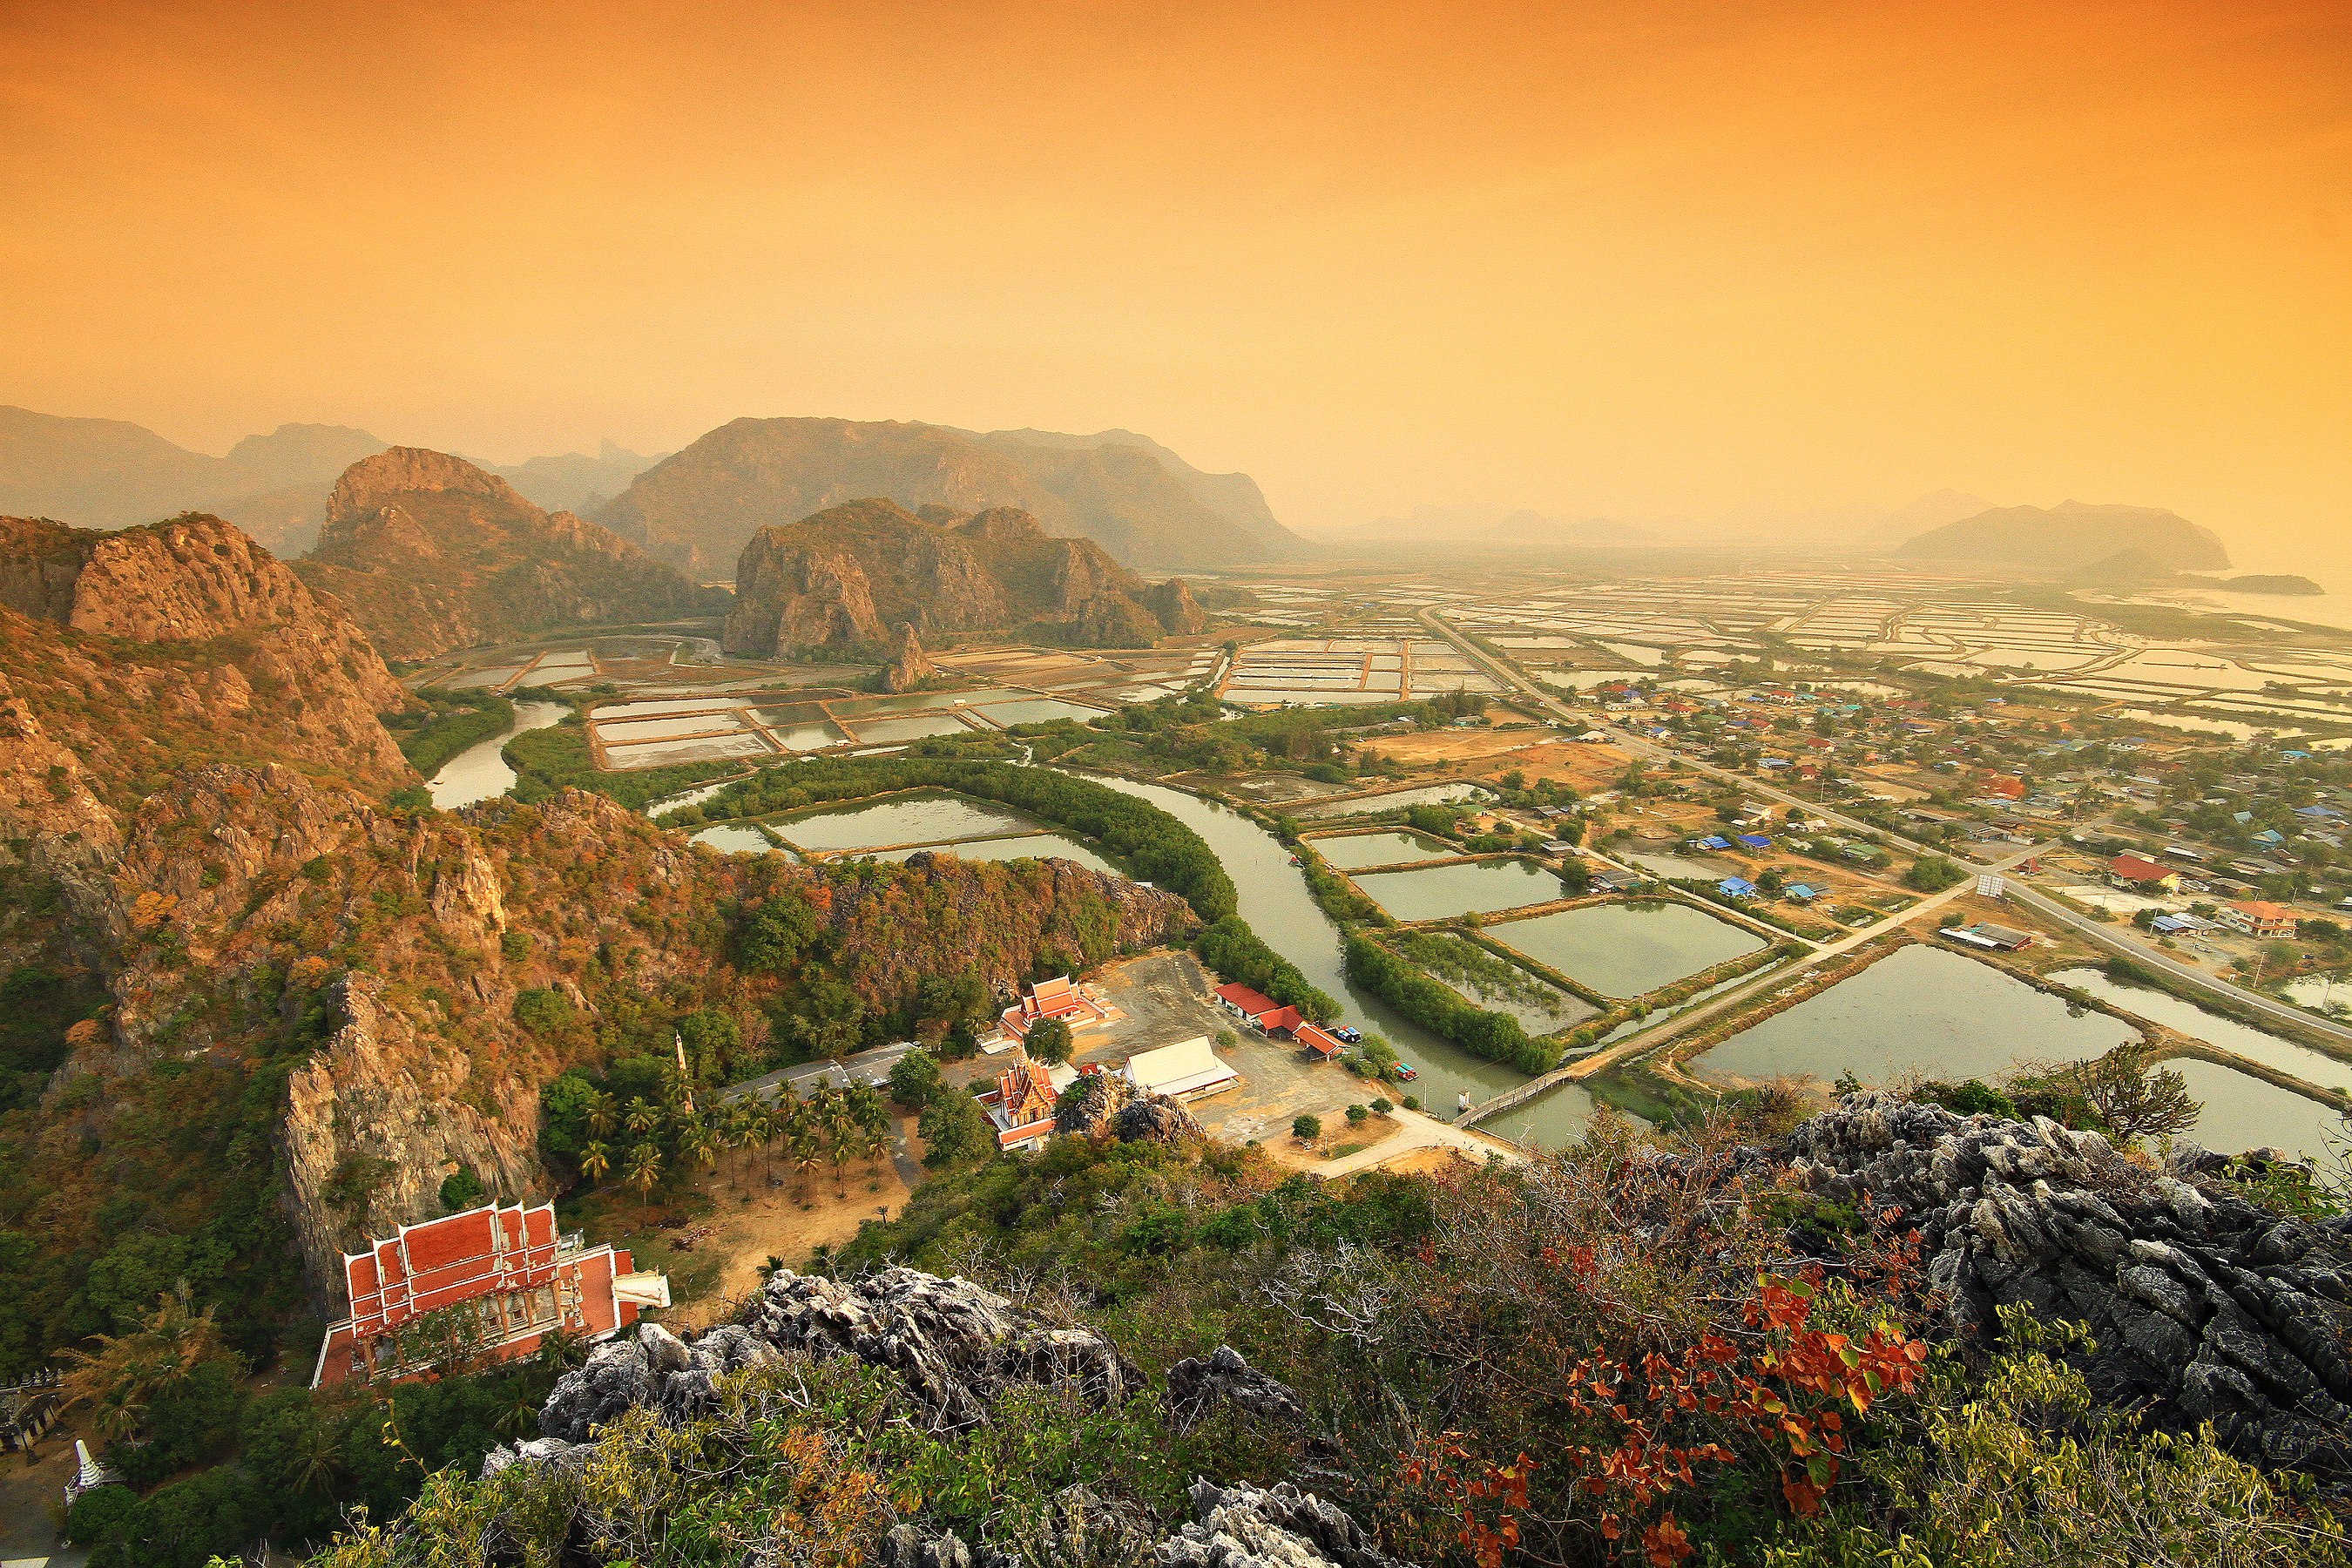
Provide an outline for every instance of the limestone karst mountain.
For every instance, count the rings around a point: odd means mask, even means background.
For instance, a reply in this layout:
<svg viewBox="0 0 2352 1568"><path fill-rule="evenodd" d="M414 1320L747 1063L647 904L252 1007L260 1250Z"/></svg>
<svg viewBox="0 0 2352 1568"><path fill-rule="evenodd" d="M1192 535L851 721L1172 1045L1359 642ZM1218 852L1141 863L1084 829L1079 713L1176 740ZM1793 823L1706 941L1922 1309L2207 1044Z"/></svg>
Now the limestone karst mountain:
<svg viewBox="0 0 2352 1568"><path fill-rule="evenodd" d="M415 447L394 447L347 468L333 489L317 551L296 566L307 581L344 599L386 658L417 660L453 648L569 625L668 619L706 607L705 597L680 575L602 527L567 512L541 510L503 480L459 458Z"/></svg>
<svg viewBox="0 0 2352 1568"><path fill-rule="evenodd" d="M928 639L945 634L1023 629L1056 640L1092 646L1144 647L1169 632L1198 630L1202 617L1180 581L1150 587L1089 540L1054 537L1028 512L1003 506L968 516L935 504L916 514L888 500L866 499L835 506L794 522L763 528L745 545L738 568L735 603L721 641L730 652L769 656L826 647L883 648L901 626Z"/></svg>
<svg viewBox="0 0 2352 1568"><path fill-rule="evenodd" d="M2227 550L2216 534L2162 508L2064 501L2054 507L2021 506L1991 509L1930 530L1907 540L1898 552L1905 556L1988 563L2032 571L2074 572L2130 551L2165 571L2203 571L2228 567Z"/></svg>
<svg viewBox="0 0 2352 1568"><path fill-rule="evenodd" d="M880 496L908 509L937 503L965 513L1012 506L1034 514L1051 533L1084 535L1129 564L1219 566L1292 552L1299 542L1265 513L1262 496L1246 478L1172 471L1151 447L1105 437L1062 437L1029 431L982 436L922 424L814 418L744 419L710 432L641 475L599 518L620 533L700 578L726 568L757 531L854 500Z"/></svg>

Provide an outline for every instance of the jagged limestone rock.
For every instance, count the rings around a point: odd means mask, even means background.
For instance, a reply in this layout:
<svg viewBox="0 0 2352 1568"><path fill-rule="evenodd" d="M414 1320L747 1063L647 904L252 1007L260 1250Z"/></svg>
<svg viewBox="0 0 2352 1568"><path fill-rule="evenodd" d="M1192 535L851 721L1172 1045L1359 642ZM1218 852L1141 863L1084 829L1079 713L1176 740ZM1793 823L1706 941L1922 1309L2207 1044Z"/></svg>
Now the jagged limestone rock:
<svg viewBox="0 0 2352 1568"><path fill-rule="evenodd" d="M1194 1482L1191 1494L1196 1521L1159 1545L1154 1555L1160 1568L1411 1568L1379 1552L1351 1518L1334 1506L1284 1481L1267 1490L1244 1483L1224 1489L1204 1479Z"/></svg>
<svg viewBox="0 0 2352 1568"><path fill-rule="evenodd" d="M1055 1129L1057 1135L1078 1135L1129 1142L1171 1142L1208 1136L1201 1123L1175 1100L1163 1095L1140 1096L1124 1078L1109 1073L1086 1075L1066 1094L1056 1110Z"/></svg>
<svg viewBox="0 0 2352 1568"><path fill-rule="evenodd" d="M1175 1420L1188 1426L1208 1414L1217 1405L1229 1403L1260 1418L1287 1425L1305 1426L1308 1415L1292 1389L1255 1368L1232 1347L1221 1344L1211 1356L1184 1359L1170 1368L1167 1403Z"/></svg>
<svg viewBox="0 0 2352 1568"><path fill-rule="evenodd" d="M897 1372L940 1429L983 1423L994 1400L1013 1386L1074 1387L1092 1398L1114 1401L1141 1389L1144 1380L1107 1337L1093 1330L1054 1328L975 1284L901 1268L887 1269L849 1283L780 1270L745 1310L740 1322L714 1329L688 1346L657 1324L641 1324L635 1339L611 1341L594 1351L586 1365L561 1378L541 1410L542 1434L576 1443L633 1406L653 1405L672 1422L688 1421L709 1406L716 1378L794 1351L818 1358L845 1353Z"/></svg>
<svg viewBox="0 0 2352 1568"><path fill-rule="evenodd" d="M2040 1117L2030 1123L1971 1116L1865 1092L1795 1128L1784 1151L1800 1183L1831 1198L1898 1206L1925 1237L1927 1286L1944 1296L1947 1324L1966 1343L1986 1344L2000 1335L1999 1308L2023 1306L2042 1321L2087 1323L2097 1348L2077 1358L2095 1394L2112 1405L2146 1407L2158 1423L2181 1429L2210 1421L2230 1450L2256 1464L2352 1476L2352 1366L2345 1349L2352 1321L2352 1218L2313 1222L2280 1216L2228 1193L2134 1164L2096 1133L2074 1132Z"/></svg>
<svg viewBox="0 0 2352 1568"><path fill-rule="evenodd" d="M890 692L905 691L939 675L938 667L928 658L912 624L902 623L898 627L890 660L883 674L884 689Z"/></svg>

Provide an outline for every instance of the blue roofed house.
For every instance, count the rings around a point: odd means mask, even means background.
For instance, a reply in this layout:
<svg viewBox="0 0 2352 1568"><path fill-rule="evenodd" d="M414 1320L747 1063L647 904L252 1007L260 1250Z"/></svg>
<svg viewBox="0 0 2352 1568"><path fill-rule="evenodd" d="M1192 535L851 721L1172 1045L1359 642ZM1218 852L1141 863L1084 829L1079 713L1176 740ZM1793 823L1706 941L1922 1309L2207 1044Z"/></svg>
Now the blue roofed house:
<svg viewBox="0 0 2352 1568"><path fill-rule="evenodd" d="M1759 890L1754 883L1745 879L1734 876L1726 878L1717 884L1717 890L1725 896L1737 900L1752 900L1758 897Z"/></svg>
<svg viewBox="0 0 2352 1568"><path fill-rule="evenodd" d="M2284 837L2274 829L2264 829L2251 836L2252 841L2270 846L2277 846L2284 843Z"/></svg>
<svg viewBox="0 0 2352 1568"><path fill-rule="evenodd" d="M1746 848L1760 851L1769 849L1771 846L1771 839L1767 836L1752 834L1742 834L1738 836L1738 842Z"/></svg>
<svg viewBox="0 0 2352 1568"><path fill-rule="evenodd" d="M1783 890L1783 897L1790 901L1801 903L1811 902L1824 891L1802 881L1787 885Z"/></svg>

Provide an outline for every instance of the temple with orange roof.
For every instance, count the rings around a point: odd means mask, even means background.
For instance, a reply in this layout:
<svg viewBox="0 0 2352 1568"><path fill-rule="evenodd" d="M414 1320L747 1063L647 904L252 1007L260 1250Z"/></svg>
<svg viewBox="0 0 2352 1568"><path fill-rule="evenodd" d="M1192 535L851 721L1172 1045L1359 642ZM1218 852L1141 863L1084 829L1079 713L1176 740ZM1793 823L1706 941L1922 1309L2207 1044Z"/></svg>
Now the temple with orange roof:
<svg viewBox="0 0 2352 1568"><path fill-rule="evenodd" d="M1067 1065L1049 1066L1035 1061L1022 1053L998 1076L996 1088L977 1097L997 1127L1000 1149L1011 1150L1041 1143L1053 1133L1059 1096L1079 1075L1079 1069Z"/></svg>
<svg viewBox="0 0 2352 1568"><path fill-rule="evenodd" d="M343 1259L352 1316L330 1327L314 1370L312 1387L415 1377L427 1369L404 1359L402 1334L428 1314L452 1308L469 1308L488 1356L514 1360L534 1352L547 1335L559 1330L594 1342L634 1324L642 1308L669 1305L668 1281L662 1274L635 1271L629 1251L586 1245L581 1234L558 1232L551 1204L503 1206L495 1203L408 1226Z"/></svg>
<svg viewBox="0 0 2352 1568"><path fill-rule="evenodd" d="M1037 1023L1048 1018L1059 1018L1067 1024L1074 1033L1109 1022L1125 1015L1066 975L1039 982L1028 988L1016 1004L1000 1015L1001 1035L988 1048L994 1052L1021 1043Z"/></svg>

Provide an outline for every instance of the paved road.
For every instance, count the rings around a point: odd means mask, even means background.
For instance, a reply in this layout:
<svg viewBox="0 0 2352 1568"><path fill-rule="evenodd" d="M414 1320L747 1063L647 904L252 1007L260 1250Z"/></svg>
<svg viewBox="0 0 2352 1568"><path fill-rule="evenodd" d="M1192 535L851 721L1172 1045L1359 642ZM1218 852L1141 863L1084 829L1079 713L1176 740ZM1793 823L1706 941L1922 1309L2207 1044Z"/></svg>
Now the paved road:
<svg viewBox="0 0 2352 1568"><path fill-rule="evenodd" d="M2100 922L2085 919L2053 902L2023 882L2011 880L2010 891L2022 905L2053 920L2103 947L2149 965L2186 983L2244 1005L2270 1017L2311 1028L2334 1038L2352 1042L2352 1030L2179 962ZM1847 816L1765 783L1741 775L1622 731L1612 731L1612 741L1639 755L1675 761L1745 791L1793 805L1858 832L1874 833L1914 854L1939 852L1904 837ZM1485 653L1433 612L1424 609L1416 613L1423 625L1455 646L1491 674L1549 712L1575 723L1589 723L1590 718L1564 705L1512 668ZM2038 853L2041 847L2011 857L1990 869L2005 869Z"/></svg>
<svg viewBox="0 0 2352 1568"><path fill-rule="evenodd" d="M1481 1136L1430 1116L1400 1108L1391 1113L1400 1123L1398 1134L1356 1153L1311 1167L1307 1173L1324 1180L1335 1180L1424 1149L1455 1148L1478 1162L1493 1156L1510 1163L1525 1163L1529 1156L1516 1146L1494 1138Z"/></svg>
<svg viewBox="0 0 2352 1568"><path fill-rule="evenodd" d="M2084 936L2095 944L2143 964L2236 1001L2272 1017L2294 1024L2352 1044L2352 1029L2241 986L2177 960L2155 947L2125 934L2123 929L2084 917L2047 898L2025 884L2011 884L2011 894L2023 905Z"/></svg>
<svg viewBox="0 0 2352 1568"><path fill-rule="evenodd" d="M781 1069L729 1087L722 1092L728 1100L756 1094L765 1101L776 1099L778 1086L790 1081L797 1093L804 1093L821 1079L846 1089L850 1076L880 1087L898 1060L915 1048L914 1042L901 1042L858 1052L835 1063L830 1061L803 1064Z"/></svg>

